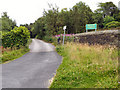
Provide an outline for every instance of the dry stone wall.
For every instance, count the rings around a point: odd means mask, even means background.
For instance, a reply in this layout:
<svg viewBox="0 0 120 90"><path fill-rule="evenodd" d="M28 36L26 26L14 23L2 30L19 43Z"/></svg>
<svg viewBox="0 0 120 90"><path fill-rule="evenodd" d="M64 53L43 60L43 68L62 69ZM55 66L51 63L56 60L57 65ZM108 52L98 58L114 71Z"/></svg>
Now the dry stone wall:
<svg viewBox="0 0 120 90"><path fill-rule="evenodd" d="M118 47L120 47L120 31L118 30L106 30L104 31L90 32L78 34L75 35L75 39L74 40L75 42L84 43L88 43L90 45L97 45L95 44L104 45L114 45Z"/></svg>

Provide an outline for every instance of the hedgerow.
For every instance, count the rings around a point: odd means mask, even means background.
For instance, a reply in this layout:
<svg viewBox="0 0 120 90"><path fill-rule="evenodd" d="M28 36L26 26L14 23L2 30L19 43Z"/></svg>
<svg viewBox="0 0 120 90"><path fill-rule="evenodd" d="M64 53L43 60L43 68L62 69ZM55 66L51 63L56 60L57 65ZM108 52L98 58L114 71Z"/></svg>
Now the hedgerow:
<svg viewBox="0 0 120 90"><path fill-rule="evenodd" d="M28 29L26 27L20 26L21 27L16 27L12 30L11 31L6 33L2 35L2 46L5 48L10 48L13 49L11 48L16 47L18 49L22 46L26 46L27 43L29 38L30 38L30 33Z"/></svg>

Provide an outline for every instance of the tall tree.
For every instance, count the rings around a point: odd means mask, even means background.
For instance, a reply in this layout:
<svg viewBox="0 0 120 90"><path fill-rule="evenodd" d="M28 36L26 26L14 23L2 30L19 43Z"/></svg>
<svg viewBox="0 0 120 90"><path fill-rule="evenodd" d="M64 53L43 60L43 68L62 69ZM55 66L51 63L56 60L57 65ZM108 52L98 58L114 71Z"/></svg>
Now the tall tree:
<svg viewBox="0 0 120 90"><path fill-rule="evenodd" d="M13 21L12 18L11 20L7 14L7 12L3 12L2 19L1 17L2 23L2 30L5 31L9 31L13 29L16 25L16 21Z"/></svg>
<svg viewBox="0 0 120 90"><path fill-rule="evenodd" d="M51 7L50 5L51 9L47 11L44 10L45 24L46 34L49 35L56 35L58 31L59 30L57 25L58 17L58 12L59 14L58 9L60 8L56 7L53 7L51 4Z"/></svg>
<svg viewBox="0 0 120 90"><path fill-rule="evenodd" d="M92 17L93 13L89 6L88 6L84 3L82 2L77 3L74 7L73 5L72 12L72 19L74 20L72 20L74 31L75 29L74 33L78 33L86 31L85 30L85 25L89 23L93 23L93 18Z"/></svg>
<svg viewBox="0 0 120 90"><path fill-rule="evenodd" d="M103 22L104 24L104 19L102 13L101 13L98 11L96 9L93 15L94 22L98 24L98 29L100 29L104 27Z"/></svg>
<svg viewBox="0 0 120 90"><path fill-rule="evenodd" d="M45 25L44 21L45 23L44 17L39 18L36 22L35 20L35 23L31 26L33 26L30 31L31 31L31 35L32 33L31 37L35 37L37 34L37 36L39 39L43 39L45 35Z"/></svg>
<svg viewBox="0 0 120 90"><path fill-rule="evenodd" d="M104 3L99 3L98 7L100 8L96 10L101 11L99 12L103 14L103 17L107 16L110 15L108 16L113 16L115 14L119 12L119 11L115 4L112 3L114 2L108 2Z"/></svg>

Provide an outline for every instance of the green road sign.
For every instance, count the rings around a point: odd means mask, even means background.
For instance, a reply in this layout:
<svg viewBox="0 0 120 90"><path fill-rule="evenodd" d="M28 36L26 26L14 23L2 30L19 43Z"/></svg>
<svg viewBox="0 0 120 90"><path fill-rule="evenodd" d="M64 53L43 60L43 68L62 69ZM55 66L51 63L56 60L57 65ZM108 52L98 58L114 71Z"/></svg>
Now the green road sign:
<svg viewBox="0 0 120 90"><path fill-rule="evenodd" d="M86 24L86 33L87 31L87 30L91 29L95 29L95 32L97 28L97 24Z"/></svg>

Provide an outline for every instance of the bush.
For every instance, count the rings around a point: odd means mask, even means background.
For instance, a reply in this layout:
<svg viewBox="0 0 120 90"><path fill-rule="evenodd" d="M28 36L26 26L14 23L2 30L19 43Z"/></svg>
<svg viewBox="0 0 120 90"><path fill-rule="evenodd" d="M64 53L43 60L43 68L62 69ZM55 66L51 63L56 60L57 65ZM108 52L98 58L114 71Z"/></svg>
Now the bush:
<svg viewBox="0 0 120 90"><path fill-rule="evenodd" d="M106 24L115 20L114 18L110 16L106 16L104 19L104 25L106 25Z"/></svg>
<svg viewBox="0 0 120 90"><path fill-rule="evenodd" d="M13 47L17 47L19 50L20 46L25 46L27 43L30 37L30 33L26 27L20 26L21 27L16 27L12 30L10 32L6 32L8 33L2 35L2 44L4 48L9 48L9 46L12 50Z"/></svg>
<svg viewBox="0 0 120 90"><path fill-rule="evenodd" d="M46 40L44 41L52 43L53 41L53 40L52 36L45 36L43 40Z"/></svg>
<svg viewBox="0 0 120 90"><path fill-rule="evenodd" d="M111 28L115 28L120 27L120 22L117 21L113 21L108 23L105 25L105 28L108 28L106 29Z"/></svg>
<svg viewBox="0 0 120 90"><path fill-rule="evenodd" d="M74 36L69 36L65 37L65 42L73 42L74 40Z"/></svg>

